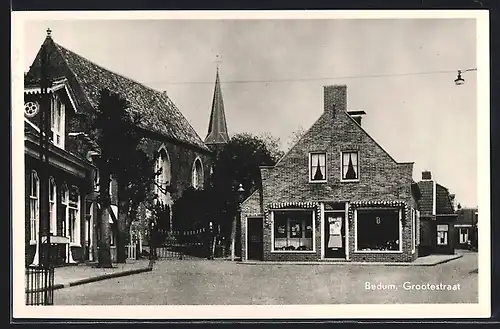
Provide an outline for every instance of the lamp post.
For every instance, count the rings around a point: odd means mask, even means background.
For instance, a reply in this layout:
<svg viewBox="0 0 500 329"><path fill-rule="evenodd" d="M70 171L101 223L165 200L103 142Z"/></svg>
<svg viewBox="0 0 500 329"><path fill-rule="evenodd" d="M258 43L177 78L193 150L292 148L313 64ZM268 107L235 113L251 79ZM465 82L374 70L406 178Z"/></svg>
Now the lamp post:
<svg viewBox="0 0 500 329"><path fill-rule="evenodd" d="M477 68L469 68L471 69L458 70L457 77L454 81L455 83L455 85L462 85L466 82L465 81L462 77L462 73L472 71L477 71Z"/></svg>
<svg viewBox="0 0 500 329"><path fill-rule="evenodd" d="M241 210L241 206L243 194L245 191L242 185L243 184L239 184L239 187L236 192L237 192L238 203L237 206L237 211L234 217L232 226L231 237L231 261L235 261L235 246L236 232L237 220L239 217Z"/></svg>

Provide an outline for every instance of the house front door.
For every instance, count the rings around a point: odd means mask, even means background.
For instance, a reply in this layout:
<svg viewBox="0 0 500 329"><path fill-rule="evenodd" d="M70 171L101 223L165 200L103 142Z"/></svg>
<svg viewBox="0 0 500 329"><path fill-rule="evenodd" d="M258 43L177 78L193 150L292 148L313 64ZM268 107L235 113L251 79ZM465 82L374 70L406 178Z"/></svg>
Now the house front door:
<svg viewBox="0 0 500 329"><path fill-rule="evenodd" d="M262 217L255 217L253 218L247 218L247 254L248 260L263 260L263 221Z"/></svg>
<svg viewBox="0 0 500 329"><path fill-rule="evenodd" d="M346 239L345 216L345 212L325 212L325 224L324 231L325 239L324 243L325 253L325 258L337 258L346 259Z"/></svg>

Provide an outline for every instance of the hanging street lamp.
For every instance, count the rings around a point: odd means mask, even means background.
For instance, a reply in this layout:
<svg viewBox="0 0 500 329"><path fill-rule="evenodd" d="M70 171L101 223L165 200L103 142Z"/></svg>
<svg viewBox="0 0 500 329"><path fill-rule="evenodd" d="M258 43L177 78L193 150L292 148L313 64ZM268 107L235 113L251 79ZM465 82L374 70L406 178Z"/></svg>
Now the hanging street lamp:
<svg viewBox="0 0 500 329"><path fill-rule="evenodd" d="M457 78L454 81L456 86L457 85L463 85L465 83L465 79L462 78L462 73L472 71L477 71L477 68L470 68L472 69L458 70Z"/></svg>

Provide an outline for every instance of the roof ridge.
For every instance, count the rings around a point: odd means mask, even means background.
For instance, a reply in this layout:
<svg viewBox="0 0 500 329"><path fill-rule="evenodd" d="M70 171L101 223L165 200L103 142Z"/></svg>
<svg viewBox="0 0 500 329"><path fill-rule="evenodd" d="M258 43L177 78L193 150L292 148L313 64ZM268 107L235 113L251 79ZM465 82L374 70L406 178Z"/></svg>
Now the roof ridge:
<svg viewBox="0 0 500 329"><path fill-rule="evenodd" d="M68 52L72 56L76 57L99 69L104 71L134 85L133 87L142 88L152 93L162 101L170 108L174 111L176 111L178 115L184 119L187 124L187 129L191 130L191 133L197 137L198 141L197 143L193 142L187 142L204 150L208 150L203 140L186 117L175 104L168 95L163 92L148 86L136 80L132 79L98 64L75 52L59 44L52 40L52 41L63 59L66 65L77 81L81 86L82 82L72 69L70 64L69 64L65 55L60 52ZM88 103L92 106L92 102L89 98L86 92L83 92ZM163 136L163 133L159 133Z"/></svg>
<svg viewBox="0 0 500 329"><path fill-rule="evenodd" d="M164 95L162 92L146 85L146 84L142 83L139 81L128 77L124 75L113 70L107 68L75 52L55 42L54 43L55 45L79 57L99 68L109 72L124 79L128 80L132 82L140 85L157 93ZM65 61L67 60L64 57Z"/></svg>

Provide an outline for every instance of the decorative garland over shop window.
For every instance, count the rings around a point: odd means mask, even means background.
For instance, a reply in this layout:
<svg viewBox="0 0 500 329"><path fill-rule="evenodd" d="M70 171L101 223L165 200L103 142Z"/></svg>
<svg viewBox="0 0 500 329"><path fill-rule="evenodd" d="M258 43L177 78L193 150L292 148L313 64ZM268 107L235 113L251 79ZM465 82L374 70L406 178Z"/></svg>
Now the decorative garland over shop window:
<svg viewBox="0 0 500 329"><path fill-rule="evenodd" d="M270 215L271 211L283 209L292 208L312 209L316 211L316 225L319 225L321 220L321 212L320 203L316 202L282 202L278 203L271 203L266 206L264 210L264 224L268 229L273 225Z"/></svg>
<svg viewBox="0 0 500 329"><path fill-rule="evenodd" d="M402 222L405 223L407 218L411 218L411 213L410 215L411 210L405 201L395 200L380 200L376 201L355 201L350 203L349 212L348 211L349 221L353 219L355 209L367 207L375 207L373 208L381 207L379 208L387 207L404 209L404 214L402 217Z"/></svg>

